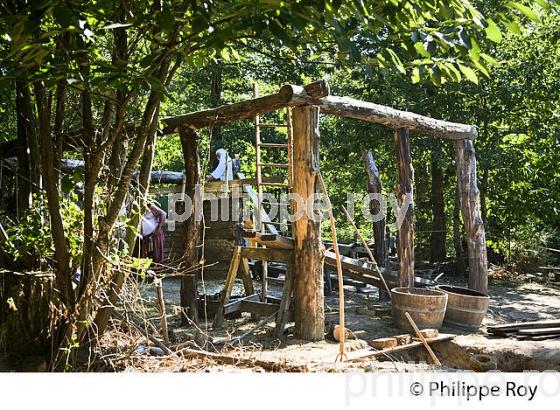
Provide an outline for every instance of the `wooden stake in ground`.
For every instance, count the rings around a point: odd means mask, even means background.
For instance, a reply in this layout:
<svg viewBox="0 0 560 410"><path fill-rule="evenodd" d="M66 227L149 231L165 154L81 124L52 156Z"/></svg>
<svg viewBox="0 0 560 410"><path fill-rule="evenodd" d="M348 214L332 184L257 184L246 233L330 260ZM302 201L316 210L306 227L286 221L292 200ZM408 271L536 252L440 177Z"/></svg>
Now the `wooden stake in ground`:
<svg viewBox="0 0 560 410"><path fill-rule="evenodd" d="M421 341L428 352L434 364L441 366L441 363L427 342L424 336L417 326L408 312L405 312L405 316L414 330L417 336Z"/></svg>
<svg viewBox="0 0 560 410"><path fill-rule="evenodd" d="M341 330L340 334L339 351L336 360L343 361L347 359L344 346L346 337L345 333L347 333L341 329L346 329L345 326L344 301L344 294L342 268L341 260L337 240L337 235L335 223L330 200L324 180L321 174L319 172L318 177L323 192L325 196L325 202L329 216L331 225L333 244L336 260L338 279L339 301L339 325Z"/></svg>
<svg viewBox="0 0 560 410"><path fill-rule="evenodd" d="M160 314L160 321L161 331L165 342L168 346L169 344L168 327L167 323L166 312L165 304L163 295L162 280L159 278L155 278L154 283L156 290Z"/></svg>
<svg viewBox="0 0 560 410"><path fill-rule="evenodd" d="M342 208L348 220L357 234L364 247L365 248L372 263L376 264L376 268L378 269L381 280L390 299L391 299L391 293L389 288L381 271L378 267L373 255L367 243L356 226L352 218L345 207L343 205Z"/></svg>

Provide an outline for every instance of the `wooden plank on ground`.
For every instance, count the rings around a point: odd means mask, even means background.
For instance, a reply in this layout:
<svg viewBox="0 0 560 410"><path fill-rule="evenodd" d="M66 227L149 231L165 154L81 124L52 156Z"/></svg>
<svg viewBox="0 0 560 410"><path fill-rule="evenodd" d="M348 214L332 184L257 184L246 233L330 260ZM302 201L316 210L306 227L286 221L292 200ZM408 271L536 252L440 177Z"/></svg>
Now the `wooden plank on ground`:
<svg viewBox="0 0 560 410"><path fill-rule="evenodd" d="M549 327L549 328L527 329L520 329L517 334L524 335L536 335L555 334L559 334L560 336L560 327Z"/></svg>
<svg viewBox="0 0 560 410"><path fill-rule="evenodd" d="M375 351L370 349L357 351L348 353L348 361L355 361L365 359L370 359L389 354L393 354L412 349L423 346L422 342L418 341L411 342L413 343ZM430 345L451 340L456 336L447 334L441 334L437 337L432 339L425 340Z"/></svg>
<svg viewBox="0 0 560 410"><path fill-rule="evenodd" d="M511 331L515 331L518 329L541 328L552 327L556 327L560 326L560 320L539 320L541 321L521 322L516 322L498 325L487 326L487 331L491 333L498 333Z"/></svg>

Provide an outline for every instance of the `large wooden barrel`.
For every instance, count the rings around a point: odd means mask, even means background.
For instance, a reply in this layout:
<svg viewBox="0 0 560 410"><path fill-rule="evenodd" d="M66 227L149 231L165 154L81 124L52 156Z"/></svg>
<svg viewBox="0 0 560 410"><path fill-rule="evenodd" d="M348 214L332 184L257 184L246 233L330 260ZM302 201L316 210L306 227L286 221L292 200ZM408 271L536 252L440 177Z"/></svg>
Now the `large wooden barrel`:
<svg viewBox="0 0 560 410"><path fill-rule="evenodd" d="M392 314L396 324L400 328L410 332L414 331L405 316L405 312L408 312L416 324L420 329L432 328L439 329L442 325L445 314L448 296L443 291L420 288L394 288L391 290L392 296Z"/></svg>
<svg viewBox="0 0 560 410"><path fill-rule="evenodd" d="M436 288L447 294L448 298L447 309L444 320L445 324L472 329L479 328L487 312L489 304L489 296L483 293L463 287L444 285L438 285Z"/></svg>

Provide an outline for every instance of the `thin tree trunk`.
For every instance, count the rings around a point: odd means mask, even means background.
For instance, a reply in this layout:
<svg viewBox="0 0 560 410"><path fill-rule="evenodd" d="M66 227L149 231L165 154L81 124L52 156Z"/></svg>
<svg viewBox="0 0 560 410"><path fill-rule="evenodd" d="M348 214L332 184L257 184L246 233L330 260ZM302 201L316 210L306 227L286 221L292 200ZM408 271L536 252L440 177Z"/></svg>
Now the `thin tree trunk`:
<svg viewBox="0 0 560 410"><path fill-rule="evenodd" d="M378 169L377 168L371 151L364 151L362 154L362 160L367 176L367 190L369 194L382 195L382 185ZM385 265L386 255L385 232L385 216L382 219L372 222L373 230L373 235L375 243L374 252L377 264L383 268ZM382 211L381 205L379 201L373 200L370 203L370 213L373 215L379 215Z"/></svg>
<svg viewBox="0 0 560 410"><path fill-rule="evenodd" d="M481 218L486 225L487 221L488 210L487 207L487 200L488 178L488 168L484 167L482 170L482 174L480 188L480 206Z"/></svg>
<svg viewBox="0 0 560 410"><path fill-rule="evenodd" d="M17 200L16 217L19 221L31 206L32 184L32 179L29 154L28 150L29 144L29 140L28 135L32 128L31 120L34 116L30 108L30 97L27 83L22 80L16 80L16 100L17 122L17 137L18 141L17 158L17 171L16 175L18 192L17 193Z"/></svg>
<svg viewBox="0 0 560 410"><path fill-rule="evenodd" d="M70 267L69 266L70 261L60 208L58 185L58 167L55 161L55 156L49 128L49 114L47 111L47 100L42 82L36 82L34 88L37 107L39 137L41 146L41 163L43 171L44 183L47 199L47 205L49 213L56 265L56 277L57 287L60 293L61 300L70 308L74 305L74 296L71 281Z"/></svg>
<svg viewBox="0 0 560 410"><path fill-rule="evenodd" d="M432 213L432 230L430 238L430 258L431 262L440 262L446 260L446 218L445 211L444 188L444 179L443 170L438 161L434 153L432 153L431 170L431 191Z"/></svg>
<svg viewBox="0 0 560 410"><path fill-rule="evenodd" d="M210 103L210 107L217 107L221 105L222 95L222 71L220 63L216 63L211 65L211 84ZM222 139L221 134L221 126L218 124L211 126L211 137L213 141L219 141Z"/></svg>
<svg viewBox="0 0 560 410"><path fill-rule="evenodd" d="M455 253L455 270L457 276L462 276L465 274L466 266L464 256L464 252L462 242L461 228L460 213L460 205L458 183L456 183L455 190L455 196L453 212L453 238Z"/></svg>
<svg viewBox="0 0 560 410"><path fill-rule="evenodd" d="M197 298L197 276L195 270L199 264L198 238L199 240L201 222L198 216L202 210L202 205L196 193L196 188L200 183L200 172L198 148L198 136L196 132L189 128L181 128L180 133L185 169L185 195L192 200L192 213L185 222L185 246L183 254L183 259L184 267L187 272L183 277L181 283L181 307L188 317L181 316L183 324L188 324L187 318L195 323L198 319Z"/></svg>

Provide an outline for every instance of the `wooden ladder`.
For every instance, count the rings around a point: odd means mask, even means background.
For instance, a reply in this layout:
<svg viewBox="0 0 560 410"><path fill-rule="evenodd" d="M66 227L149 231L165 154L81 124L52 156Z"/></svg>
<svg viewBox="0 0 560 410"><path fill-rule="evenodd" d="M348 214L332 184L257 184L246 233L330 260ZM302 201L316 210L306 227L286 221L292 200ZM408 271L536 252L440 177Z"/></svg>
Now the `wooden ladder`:
<svg viewBox="0 0 560 410"><path fill-rule="evenodd" d="M293 136L293 132L291 120L291 108L286 108L286 124L261 124L259 115L254 116L256 159L256 181L257 195L255 229L263 234L266 234L266 224L262 223L261 216L264 210L262 205L263 195L263 187L267 186L272 187L285 188L289 191L292 187L293 175L293 146L292 142ZM269 143L261 141L261 128L285 128L287 129L287 143ZM262 162L262 148L283 149L287 150L288 163L268 163ZM267 182L263 181L263 168L272 169L287 169L287 183L283 182ZM268 262L263 259L262 264L261 301L266 302L267 298L267 284ZM253 84L253 98L259 97L258 85L255 81Z"/></svg>

